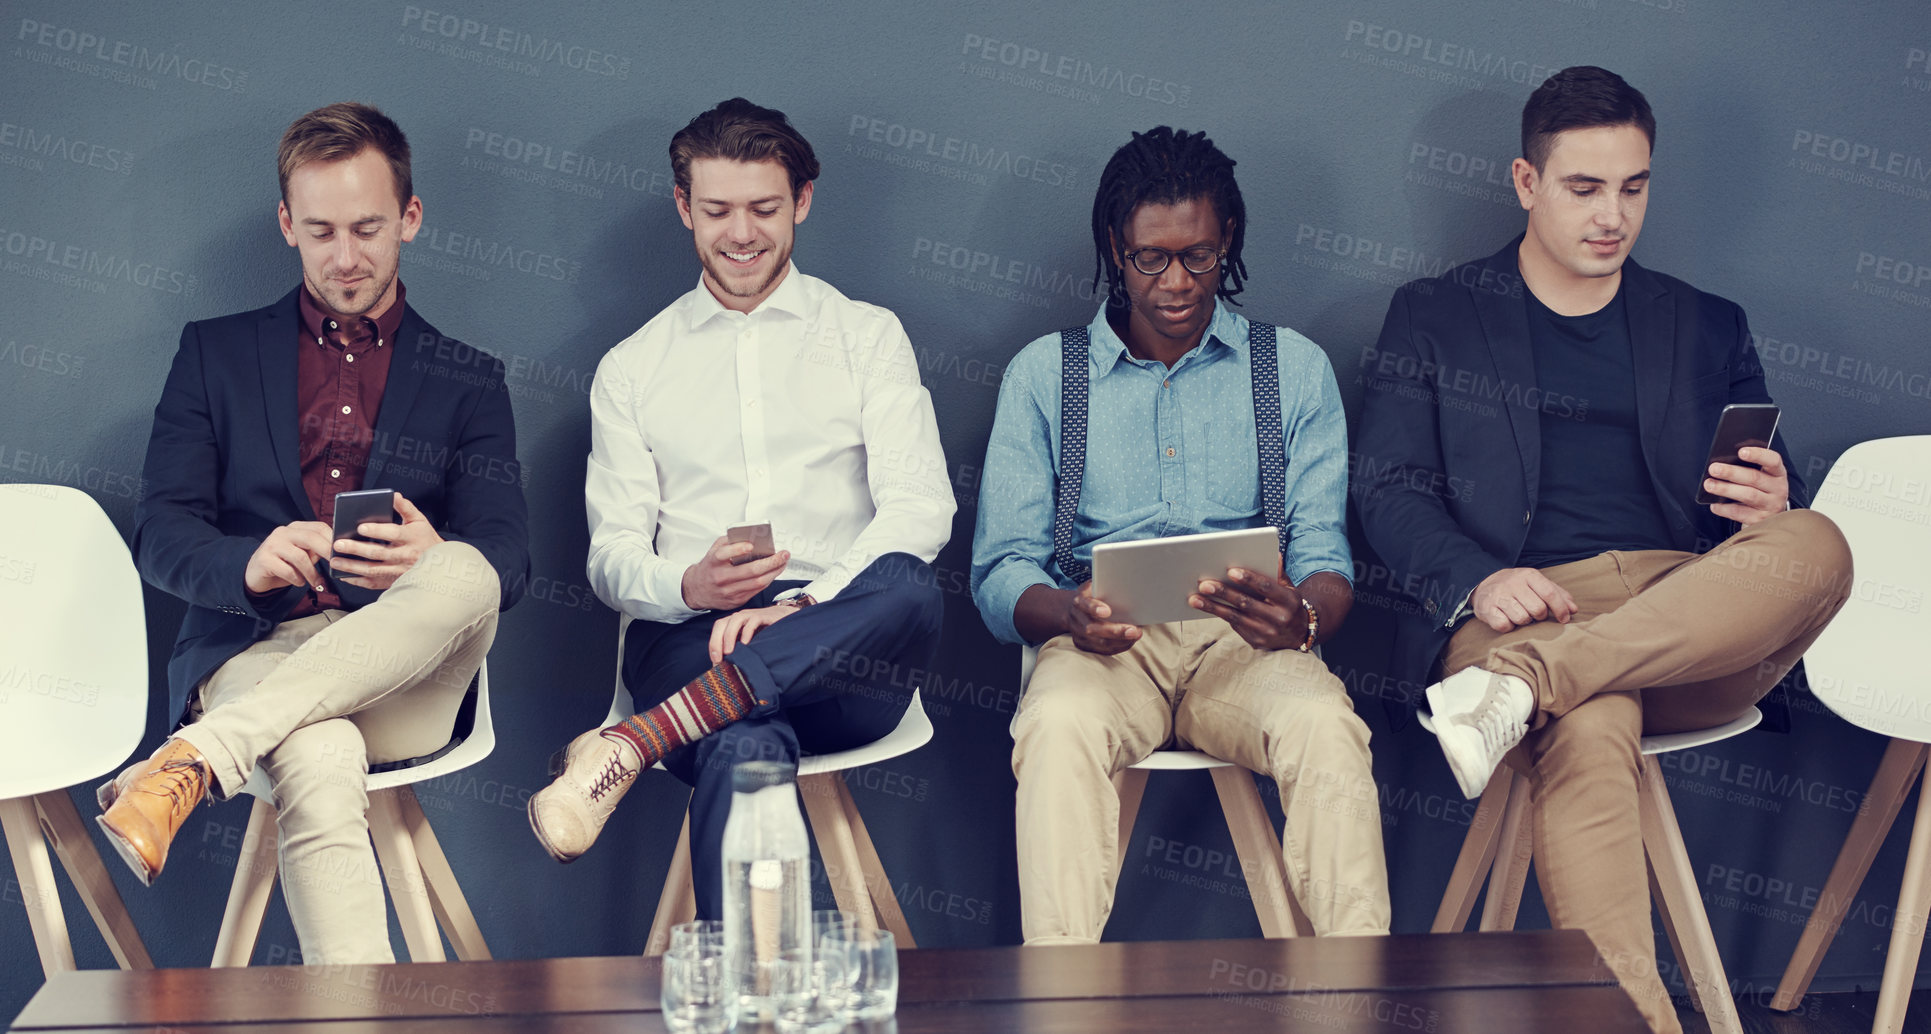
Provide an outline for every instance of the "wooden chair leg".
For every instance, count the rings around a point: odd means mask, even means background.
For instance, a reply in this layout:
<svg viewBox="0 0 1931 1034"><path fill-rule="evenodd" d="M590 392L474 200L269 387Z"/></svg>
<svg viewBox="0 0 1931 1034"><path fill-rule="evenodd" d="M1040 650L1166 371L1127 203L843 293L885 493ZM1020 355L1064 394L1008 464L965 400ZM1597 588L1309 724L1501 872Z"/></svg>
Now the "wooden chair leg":
<svg viewBox="0 0 1931 1034"><path fill-rule="evenodd" d="M278 832L277 811L269 801L255 797L235 864L235 873L219 930L211 968L242 967L249 965L266 908L277 878L278 864Z"/></svg>
<svg viewBox="0 0 1931 1034"><path fill-rule="evenodd" d="M1462 932L1466 926L1484 882L1493 866L1498 847L1502 821L1514 784L1510 770L1501 770L1490 780L1481 797L1476 812L1453 869L1439 909L1430 930L1434 933Z"/></svg>
<svg viewBox="0 0 1931 1034"><path fill-rule="evenodd" d="M1235 765L1210 770L1242 871L1265 938L1274 939L1291 938L1299 934L1291 908L1284 859L1270 819L1261 801L1251 772Z"/></svg>
<svg viewBox="0 0 1931 1034"><path fill-rule="evenodd" d="M412 962L444 962L446 957L424 878L421 863L402 815L395 789L369 792L368 821L377 856Z"/></svg>
<svg viewBox="0 0 1931 1034"><path fill-rule="evenodd" d="M414 846L433 911L439 925L448 938L458 959L464 961L486 961L492 958L483 936L443 850L411 787L404 785L392 790L400 818Z"/></svg>
<svg viewBox="0 0 1931 1034"><path fill-rule="evenodd" d="M864 880L865 876L851 829L837 795L842 783L837 773L819 773L798 778L798 787L838 908L853 914L860 927L876 930L878 921Z"/></svg>
<svg viewBox="0 0 1931 1034"><path fill-rule="evenodd" d="M1116 877L1124 869L1131 836L1144 793L1149 774L1147 770L1127 768L1114 775L1113 780L1119 803L1119 818L1116 847Z"/></svg>
<svg viewBox="0 0 1931 1034"><path fill-rule="evenodd" d="M76 970L76 966L46 843L42 836L33 799L29 796L0 800L0 826L3 830L44 973L49 978L59 972Z"/></svg>
<svg viewBox="0 0 1931 1034"><path fill-rule="evenodd" d="M1654 756L1643 756L1639 790L1639 811L1644 847L1652 874L1656 903L1667 927L1676 933L1671 942L1677 946L1678 961L1686 975L1686 983L1693 983L1692 997L1702 1006L1712 1034L1742 1034L1743 1028L1733 1000L1723 966L1661 770Z"/></svg>
<svg viewBox="0 0 1931 1034"><path fill-rule="evenodd" d="M36 795L33 799L39 814L41 828L57 854L119 966L124 969L151 969L153 964L122 899L112 881L70 795L63 789Z"/></svg>
<svg viewBox="0 0 1931 1034"><path fill-rule="evenodd" d="M892 885L886 875L872 839L847 785L839 778L833 778L839 803L849 825L863 874L863 879L880 925L892 933L897 948L916 948L916 944Z"/></svg>
<svg viewBox="0 0 1931 1034"><path fill-rule="evenodd" d="M1931 745L1892 738L1873 777L1862 807L1853 823L1769 1006L1786 1012L1797 1008L1854 899L1871 865L1927 760Z"/></svg>
<svg viewBox="0 0 1931 1034"><path fill-rule="evenodd" d="M1510 772L1511 787L1497 839L1495 857L1479 927L1482 932L1513 930L1532 861L1534 832L1531 785L1527 775Z"/></svg>
<svg viewBox="0 0 1931 1034"><path fill-rule="evenodd" d="M692 878L690 844L690 821L687 807L669 869L667 873L644 952L646 956L662 955L668 948L671 928L695 917L694 883Z"/></svg>
<svg viewBox="0 0 1931 1034"><path fill-rule="evenodd" d="M1908 1005L1927 924L1927 909L1931 909L1931 840L1931 795L1921 790L1918 810L1912 832L1898 901L1893 914L1892 931L1875 1014L1873 1034L1895 1034L1901 1030Z"/></svg>

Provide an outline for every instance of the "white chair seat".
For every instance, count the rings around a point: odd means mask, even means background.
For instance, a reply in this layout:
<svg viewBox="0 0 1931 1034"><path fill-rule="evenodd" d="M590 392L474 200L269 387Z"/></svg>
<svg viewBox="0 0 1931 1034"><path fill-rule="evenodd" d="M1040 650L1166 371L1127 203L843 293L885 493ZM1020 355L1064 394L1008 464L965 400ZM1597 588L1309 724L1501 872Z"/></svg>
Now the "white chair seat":
<svg viewBox="0 0 1931 1034"><path fill-rule="evenodd" d="M1752 706L1748 711L1734 719L1721 725L1699 730L1692 730L1640 737L1640 748L1643 755L1654 755L1701 746L1727 739L1756 727L1762 720L1762 710ZM1418 711L1418 721L1424 729L1433 734L1434 726L1431 714L1426 711Z"/></svg>

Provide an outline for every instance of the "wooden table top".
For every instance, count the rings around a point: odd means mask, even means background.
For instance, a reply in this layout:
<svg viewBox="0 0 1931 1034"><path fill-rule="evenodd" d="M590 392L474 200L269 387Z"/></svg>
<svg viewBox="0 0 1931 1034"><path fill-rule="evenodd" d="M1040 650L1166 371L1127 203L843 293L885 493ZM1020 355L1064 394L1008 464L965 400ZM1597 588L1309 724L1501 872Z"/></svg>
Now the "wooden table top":
<svg viewBox="0 0 1931 1034"><path fill-rule="evenodd" d="M1407 935L1384 938L1130 942L1061 947L908 950L901 952L901 992L896 1029L910 1032L1276 1030L1304 1023L1333 1031L1642 1031L1641 1019L1579 930L1496 934ZM188 1034L419 1034L659 1031L658 959L623 956L374 966L79 971L51 978L14 1022L12 1031L107 1032L157 1028Z"/></svg>

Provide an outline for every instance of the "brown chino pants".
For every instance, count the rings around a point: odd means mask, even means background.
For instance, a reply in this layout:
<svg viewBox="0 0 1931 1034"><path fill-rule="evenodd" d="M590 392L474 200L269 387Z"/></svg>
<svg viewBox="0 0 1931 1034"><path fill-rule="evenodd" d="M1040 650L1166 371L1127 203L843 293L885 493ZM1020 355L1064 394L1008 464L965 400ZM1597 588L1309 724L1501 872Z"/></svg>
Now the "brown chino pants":
<svg viewBox="0 0 1931 1034"><path fill-rule="evenodd" d="M1579 610L1566 625L1546 620L1500 633L1475 620L1458 629L1443 655L1444 675L1471 665L1524 678L1534 689L1537 710L1529 734L1507 762L1529 774L1533 791L1536 877L1555 926L1585 930L1656 1032L1681 1030L1656 967L1637 795L1641 735L1707 728L1732 720L1769 692L1818 636L1849 595L1852 573L1850 550L1833 522L1812 510L1793 510L1749 526L1703 555L1672 551L1610 552L1543 571L1572 595Z"/></svg>

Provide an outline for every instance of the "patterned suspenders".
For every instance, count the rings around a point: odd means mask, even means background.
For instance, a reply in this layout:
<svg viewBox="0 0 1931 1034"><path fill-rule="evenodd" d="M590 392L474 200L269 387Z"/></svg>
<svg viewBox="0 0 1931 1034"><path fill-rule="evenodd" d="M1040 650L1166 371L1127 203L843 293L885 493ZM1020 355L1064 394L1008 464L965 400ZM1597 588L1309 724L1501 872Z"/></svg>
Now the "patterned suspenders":
<svg viewBox="0 0 1931 1034"><path fill-rule="evenodd" d="M1059 474L1055 489L1055 515L1053 525L1053 559L1062 575L1078 583L1090 578L1090 567L1075 558L1073 546L1074 523L1085 470L1090 367L1090 336L1084 325L1061 332L1062 366ZM1256 427L1259 481L1264 521L1276 528L1282 553L1286 554L1288 535L1285 521L1284 454L1275 326L1250 321L1250 367Z"/></svg>

